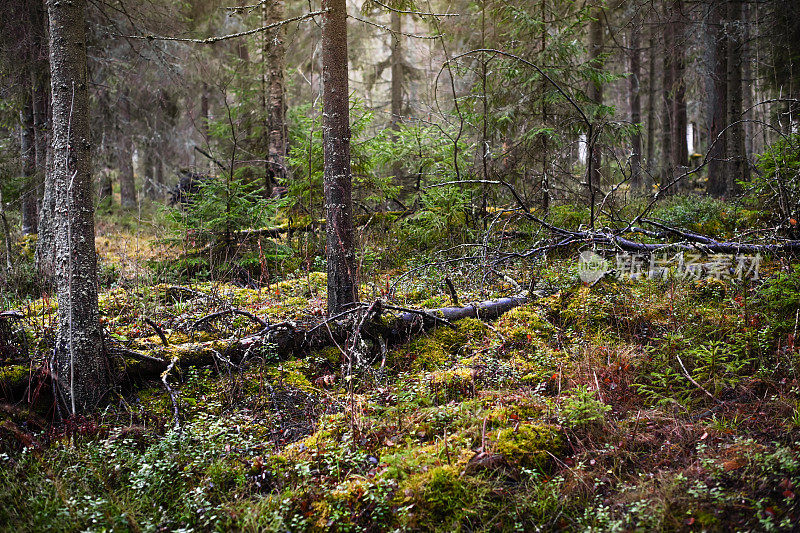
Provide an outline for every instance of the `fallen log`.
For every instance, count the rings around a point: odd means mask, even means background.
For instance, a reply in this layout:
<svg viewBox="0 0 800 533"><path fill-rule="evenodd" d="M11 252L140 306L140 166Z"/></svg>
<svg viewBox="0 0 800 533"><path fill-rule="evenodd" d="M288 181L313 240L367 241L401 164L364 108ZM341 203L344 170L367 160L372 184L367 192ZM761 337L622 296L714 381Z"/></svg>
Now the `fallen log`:
<svg viewBox="0 0 800 533"><path fill-rule="evenodd" d="M426 310L407 309L383 303L361 304L348 311L310 328L301 329L291 322L270 325L257 333L240 338L233 338L158 347L145 354L122 348L115 349L117 356L138 360L138 369L145 374L161 373L172 363L181 368L211 364L221 355L233 364L238 364L260 351L277 355L282 359L306 354L313 350L336 344L343 345L352 334L355 324L359 324L361 334L366 338L382 340L388 344L398 344L409 340L413 335L466 318L493 320L512 309L529 301L528 296L513 296L455 307L448 307ZM360 314L369 311L371 315L367 320L361 319ZM399 314L387 314L382 310L397 310Z"/></svg>

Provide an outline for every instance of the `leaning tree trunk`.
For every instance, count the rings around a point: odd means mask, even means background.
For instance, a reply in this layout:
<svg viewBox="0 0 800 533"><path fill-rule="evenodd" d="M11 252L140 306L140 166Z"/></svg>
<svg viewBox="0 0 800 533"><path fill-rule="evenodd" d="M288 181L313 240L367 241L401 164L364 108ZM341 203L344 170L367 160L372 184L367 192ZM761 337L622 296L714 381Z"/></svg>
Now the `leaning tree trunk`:
<svg viewBox="0 0 800 533"><path fill-rule="evenodd" d="M346 0L323 0L323 8L326 12L323 18L322 46L323 60L323 138L324 160L324 192L326 207L328 313L335 314L357 301L358 297L352 205L352 191L350 150L349 97L347 44L347 23Z"/></svg>
<svg viewBox="0 0 800 533"><path fill-rule="evenodd" d="M48 0L50 29L50 53L53 118L53 177L55 198L56 274L59 326L56 342L54 377L61 398L71 414L88 410L96 406L108 390L109 375L103 349L103 341L100 327L96 283L96 263L91 172L89 108L85 30L86 20L85 0Z"/></svg>
<svg viewBox="0 0 800 533"><path fill-rule="evenodd" d="M23 105L20 111L21 134L20 139L20 150L22 162L22 174L24 179L21 197L22 232L26 235L37 233L37 203L36 160L35 133L32 100L32 88L24 87L24 94Z"/></svg>

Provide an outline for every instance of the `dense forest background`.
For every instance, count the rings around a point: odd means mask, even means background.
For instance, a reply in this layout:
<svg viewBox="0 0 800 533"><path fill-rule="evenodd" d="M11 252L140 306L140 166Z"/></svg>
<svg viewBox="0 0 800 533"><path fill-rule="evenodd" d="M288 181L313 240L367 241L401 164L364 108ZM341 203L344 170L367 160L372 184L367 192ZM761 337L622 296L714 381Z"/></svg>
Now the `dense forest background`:
<svg viewBox="0 0 800 533"><path fill-rule="evenodd" d="M795 486L800 482L800 351L797 346L800 305L800 67L800 3L794 0L468 1L0 0L0 530L371 530L792 531L800 522Z"/></svg>

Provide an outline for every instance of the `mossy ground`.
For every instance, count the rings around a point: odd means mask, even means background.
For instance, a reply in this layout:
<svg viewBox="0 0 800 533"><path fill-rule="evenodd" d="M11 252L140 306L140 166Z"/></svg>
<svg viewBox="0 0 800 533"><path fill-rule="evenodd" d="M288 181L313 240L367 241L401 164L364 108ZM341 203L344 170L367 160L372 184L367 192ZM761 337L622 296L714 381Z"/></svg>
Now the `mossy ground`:
<svg viewBox="0 0 800 533"><path fill-rule="evenodd" d="M343 353L335 347L281 361L267 349L252 355L246 367L229 369L222 361L170 375L181 416L181 428L172 427L172 401L159 382L134 384L116 391L107 408L93 415L45 426L55 415L51 405L35 404L40 416L10 408L0 412L0 530L93 530L490 531L580 530L587 531L789 531L798 528L800 469L800 363L794 329L798 273L777 263L765 264L765 282L658 280L604 280L592 287L579 284L569 258L552 260L539 274L538 286L560 290L510 312L491 324L470 319L431 331L395 348L352 378L342 377ZM318 321L325 303L325 274L297 272L255 290L211 281L184 286L119 283L99 297L103 322L114 342L133 349L171 358L257 331L258 325L242 316L226 316L193 328L200 317L233 306L274 322L293 320L300 326ZM24 370L45 368L46 338L54 333L54 301L40 298L24 307L36 357ZM439 276L432 274L400 290L396 298L406 306L444 305ZM463 299L508 295L503 283L480 290L461 287ZM375 274L362 291L378 296L390 291L384 274ZM165 349L144 317L160 323L172 346ZM23 372L8 366L3 373Z"/></svg>

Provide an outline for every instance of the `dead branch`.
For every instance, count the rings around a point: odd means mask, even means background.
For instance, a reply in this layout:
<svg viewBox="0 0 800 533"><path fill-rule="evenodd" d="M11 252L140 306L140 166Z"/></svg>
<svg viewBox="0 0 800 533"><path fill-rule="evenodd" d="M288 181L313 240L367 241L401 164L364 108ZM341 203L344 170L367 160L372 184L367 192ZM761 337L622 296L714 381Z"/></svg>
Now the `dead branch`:
<svg viewBox="0 0 800 533"><path fill-rule="evenodd" d="M144 321L154 329L159 337L162 343L165 347L169 345L168 340L160 326L148 317L144 317Z"/></svg>
<svg viewBox="0 0 800 533"><path fill-rule="evenodd" d="M229 309L213 313L205 316L194 322L190 329L194 330L198 329L204 323L224 315L233 314L244 316L259 324L263 328L268 328L270 324L259 317L249 312L235 308Z"/></svg>

